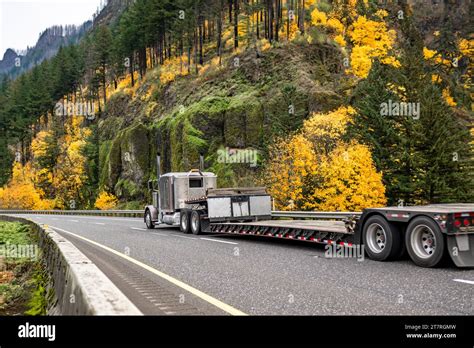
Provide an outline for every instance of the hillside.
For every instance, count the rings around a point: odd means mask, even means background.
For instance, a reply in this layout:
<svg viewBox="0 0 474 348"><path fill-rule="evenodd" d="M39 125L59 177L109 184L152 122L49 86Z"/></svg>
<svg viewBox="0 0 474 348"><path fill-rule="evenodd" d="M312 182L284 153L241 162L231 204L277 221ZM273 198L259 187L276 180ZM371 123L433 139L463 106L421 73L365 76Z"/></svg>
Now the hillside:
<svg viewBox="0 0 474 348"><path fill-rule="evenodd" d="M114 25L120 17L124 10L131 4L132 4L133 0L107 0L105 5L99 12L94 15L94 26L108 25L109 26Z"/></svg>
<svg viewBox="0 0 474 348"><path fill-rule="evenodd" d="M304 119L312 112L324 112L338 107L347 100L345 93L348 82L342 75L341 67L327 63L339 59L341 52L334 46L327 44L316 46L285 44L278 48L268 49L258 59L254 51L248 50L237 56L227 57L222 67L212 66L198 76L184 77L165 85L160 84L159 77L160 68L149 72L143 83L134 94L131 90L120 90L111 95L104 114L99 122L99 130L101 145L101 184L113 190L121 198L128 200L143 200L147 179L154 171L153 155L158 151L163 154L163 171L184 171L197 166L199 153L208 153L207 161L209 165L216 163L212 156L222 146L233 148L252 148L265 152L273 136L291 133L301 127ZM245 165L228 166L234 169L220 180L220 185L255 185L255 170ZM238 68L232 64L237 57L241 60ZM125 161L125 153L130 153L129 162ZM289 113L289 105L294 106L294 113ZM288 62L284 66L277 62Z"/></svg>

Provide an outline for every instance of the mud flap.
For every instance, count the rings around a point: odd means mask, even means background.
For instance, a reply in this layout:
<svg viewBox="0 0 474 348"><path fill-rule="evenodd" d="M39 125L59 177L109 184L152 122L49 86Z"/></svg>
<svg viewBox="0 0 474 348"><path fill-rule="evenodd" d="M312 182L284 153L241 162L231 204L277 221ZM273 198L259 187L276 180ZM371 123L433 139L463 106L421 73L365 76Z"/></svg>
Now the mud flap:
<svg viewBox="0 0 474 348"><path fill-rule="evenodd" d="M461 234L457 235L447 236L447 243L448 251L452 259L456 266L461 267L474 267L474 234Z"/></svg>

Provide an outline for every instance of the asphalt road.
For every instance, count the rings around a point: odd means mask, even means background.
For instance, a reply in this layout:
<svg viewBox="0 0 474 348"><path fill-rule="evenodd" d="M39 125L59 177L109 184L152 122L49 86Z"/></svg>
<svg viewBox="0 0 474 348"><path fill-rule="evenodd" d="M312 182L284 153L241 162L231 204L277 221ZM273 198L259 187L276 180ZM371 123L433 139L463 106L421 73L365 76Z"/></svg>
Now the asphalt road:
<svg viewBox="0 0 474 348"><path fill-rule="evenodd" d="M142 219L129 218L39 215L25 215L25 217L50 226L72 242L82 251L146 314L235 314L240 312L253 315L474 315L474 269L457 269L454 265L438 269L426 269L415 266L409 259L385 263L367 259L359 260L355 258L326 258L324 246L295 241L276 240L252 236L210 235L197 236L180 234L179 229L159 227L151 231L146 229ZM103 245L115 251L106 250Z"/></svg>

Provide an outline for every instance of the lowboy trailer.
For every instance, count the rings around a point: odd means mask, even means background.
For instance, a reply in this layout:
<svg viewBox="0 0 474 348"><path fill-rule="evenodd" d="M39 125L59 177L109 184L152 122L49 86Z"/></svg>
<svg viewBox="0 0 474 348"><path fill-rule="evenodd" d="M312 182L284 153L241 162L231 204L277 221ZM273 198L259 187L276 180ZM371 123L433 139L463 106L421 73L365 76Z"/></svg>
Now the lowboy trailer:
<svg viewBox="0 0 474 348"><path fill-rule="evenodd" d="M351 216L342 221L326 220L271 220L271 198L264 188L239 188L217 189L217 175L203 171L203 161L201 156L201 169L195 169L188 172L160 174L160 155L157 159L158 175L157 182L149 182L149 188L152 192L153 204L145 207L144 220L149 230L160 224L180 227L181 232L197 234L206 233L217 233L251 235L274 238L289 239L322 244L336 245L349 248L362 245L369 258L379 261L397 260L406 252L415 264L422 267L437 267L448 254L457 267L474 267L474 204L442 204L422 206L390 207L364 209L361 215Z"/></svg>

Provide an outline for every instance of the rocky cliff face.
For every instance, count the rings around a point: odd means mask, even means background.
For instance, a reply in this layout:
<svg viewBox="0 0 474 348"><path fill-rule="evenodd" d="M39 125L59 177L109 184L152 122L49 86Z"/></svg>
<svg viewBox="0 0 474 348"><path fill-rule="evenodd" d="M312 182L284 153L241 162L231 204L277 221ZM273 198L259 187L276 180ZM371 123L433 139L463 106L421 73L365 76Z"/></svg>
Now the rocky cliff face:
<svg viewBox="0 0 474 348"><path fill-rule="evenodd" d="M13 49L8 49L5 53L3 58L0 62L0 75L6 74L13 78L30 69L45 60L55 56L61 46L65 46L78 43L81 39L93 26L104 25L110 25L117 21L121 14L134 0L109 0L106 5L98 14L94 15L94 21L88 21L79 26L70 25L66 26L54 26L43 31L34 47L28 48L25 55L18 56ZM20 66L15 66L15 58L20 58Z"/></svg>
<svg viewBox="0 0 474 348"><path fill-rule="evenodd" d="M12 70L15 65L15 59L19 57L16 52L11 49L7 49L4 55L2 60L0 60L0 74L2 74Z"/></svg>
<svg viewBox="0 0 474 348"><path fill-rule="evenodd" d="M0 62L0 74L6 74L13 78L19 76L20 74L29 70L43 61L52 57L56 54L61 46L66 46L77 43L92 26L92 22L89 21L80 26L55 26L47 29L41 33L37 42L33 47L27 49L26 54L22 55L18 55L12 49L8 49L5 53L3 58Z"/></svg>

